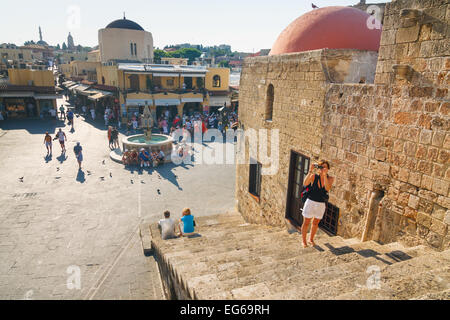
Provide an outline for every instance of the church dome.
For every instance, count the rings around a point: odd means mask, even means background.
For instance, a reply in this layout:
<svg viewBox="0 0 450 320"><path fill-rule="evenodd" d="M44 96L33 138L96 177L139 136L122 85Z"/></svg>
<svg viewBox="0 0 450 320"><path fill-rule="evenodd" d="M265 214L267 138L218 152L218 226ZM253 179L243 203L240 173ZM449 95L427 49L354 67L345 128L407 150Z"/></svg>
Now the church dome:
<svg viewBox="0 0 450 320"><path fill-rule="evenodd" d="M369 29L368 22L371 17L368 13L355 8L338 6L332 6L315 9L299 17L286 28L280 35L273 46L270 55L274 55L307 51L327 48L330 49L354 49L375 51L379 50L381 35L381 29Z"/></svg>
<svg viewBox="0 0 450 320"><path fill-rule="evenodd" d="M110 23L106 28L108 29L113 28L124 29L137 30L141 31L145 31L140 25L132 21L125 18L117 20L116 20Z"/></svg>

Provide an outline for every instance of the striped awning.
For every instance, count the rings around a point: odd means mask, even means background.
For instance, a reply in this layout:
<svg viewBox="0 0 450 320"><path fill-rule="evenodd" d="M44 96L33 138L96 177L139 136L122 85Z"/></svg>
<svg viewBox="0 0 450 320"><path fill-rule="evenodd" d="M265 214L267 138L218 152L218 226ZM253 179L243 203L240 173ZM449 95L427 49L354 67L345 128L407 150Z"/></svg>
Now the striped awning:
<svg viewBox="0 0 450 320"><path fill-rule="evenodd" d="M50 100L61 99L64 97L61 95L35 95L34 98L38 100Z"/></svg>
<svg viewBox="0 0 450 320"><path fill-rule="evenodd" d="M96 91L96 93L88 97L89 100L93 100L94 101L99 100L101 99L112 95L112 93L108 92L94 90Z"/></svg>
<svg viewBox="0 0 450 320"><path fill-rule="evenodd" d="M150 106L153 105L153 99L127 99L126 101L126 105L129 106L145 106L146 104Z"/></svg>
<svg viewBox="0 0 450 320"><path fill-rule="evenodd" d="M155 99L155 105L158 106L175 105L177 105L181 104L181 103L180 99Z"/></svg>
<svg viewBox="0 0 450 320"><path fill-rule="evenodd" d="M0 97L5 98L17 98L30 97L34 97L34 93L32 92L1 92L0 95Z"/></svg>
<svg viewBox="0 0 450 320"><path fill-rule="evenodd" d="M182 98L181 101L183 103L195 102L199 102L202 103L203 101L203 97L197 97L195 98Z"/></svg>

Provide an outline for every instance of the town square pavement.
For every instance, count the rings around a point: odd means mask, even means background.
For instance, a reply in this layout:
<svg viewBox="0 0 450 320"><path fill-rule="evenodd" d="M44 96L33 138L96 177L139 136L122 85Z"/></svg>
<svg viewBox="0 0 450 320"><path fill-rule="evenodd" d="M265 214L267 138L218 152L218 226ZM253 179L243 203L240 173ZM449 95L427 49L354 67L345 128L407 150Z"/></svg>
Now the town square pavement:
<svg viewBox="0 0 450 320"><path fill-rule="evenodd" d="M0 299L164 299L155 258L144 256L139 234L139 225L143 222L156 222L161 218L164 210L170 210L174 218L179 218L184 207L190 207L195 217L227 212L234 209L235 170L233 165L195 165L179 166L168 164L156 169L139 171L127 169L110 159L105 125L100 122L95 123L80 116L75 118L74 133L62 121L54 122L47 120L9 120L0 122ZM53 141L53 157L46 159L46 149L43 143L45 131L49 131L52 136L60 126L68 137L66 156L62 155L58 141ZM84 157L82 171L78 171L78 166L72 149L78 140L82 144Z"/></svg>

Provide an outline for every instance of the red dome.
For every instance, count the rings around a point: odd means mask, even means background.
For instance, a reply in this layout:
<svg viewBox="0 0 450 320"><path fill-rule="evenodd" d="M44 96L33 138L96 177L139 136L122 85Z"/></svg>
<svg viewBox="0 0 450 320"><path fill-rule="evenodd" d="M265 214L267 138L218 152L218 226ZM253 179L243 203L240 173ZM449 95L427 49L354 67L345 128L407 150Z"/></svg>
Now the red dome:
<svg viewBox="0 0 450 320"><path fill-rule="evenodd" d="M356 8L336 6L315 9L299 17L293 22L282 32L273 46L270 55L274 55L306 51L326 48L333 49L353 49L378 51L380 45L381 33L381 29L369 29L367 22L371 16L367 13Z"/></svg>

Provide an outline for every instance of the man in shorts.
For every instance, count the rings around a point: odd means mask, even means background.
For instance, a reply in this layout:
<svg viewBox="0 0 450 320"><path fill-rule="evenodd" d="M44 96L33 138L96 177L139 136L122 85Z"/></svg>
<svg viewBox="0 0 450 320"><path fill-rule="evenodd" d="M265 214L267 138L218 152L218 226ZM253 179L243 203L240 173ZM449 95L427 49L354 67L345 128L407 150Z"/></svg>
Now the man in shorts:
<svg viewBox="0 0 450 320"><path fill-rule="evenodd" d="M54 140L58 139L61 146L61 153L62 153L66 152L65 143L66 140L67 142L67 138L64 132L60 128L55 137Z"/></svg>
<svg viewBox="0 0 450 320"><path fill-rule="evenodd" d="M46 144L47 152L47 157L50 154L52 154L52 139L48 132L45 133L44 142L45 146Z"/></svg>

